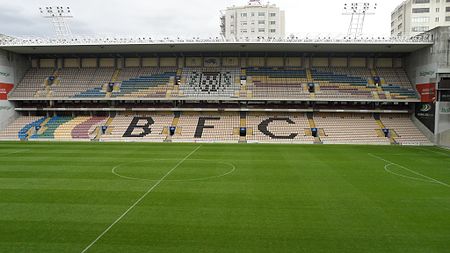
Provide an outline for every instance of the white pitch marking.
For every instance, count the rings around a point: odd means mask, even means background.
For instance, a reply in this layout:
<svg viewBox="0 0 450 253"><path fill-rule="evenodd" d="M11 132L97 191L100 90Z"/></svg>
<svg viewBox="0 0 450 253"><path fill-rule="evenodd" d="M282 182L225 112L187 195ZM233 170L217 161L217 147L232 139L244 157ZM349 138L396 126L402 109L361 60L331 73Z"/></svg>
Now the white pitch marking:
<svg viewBox="0 0 450 253"><path fill-rule="evenodd" d="M439 154L450 157L450 154L442 152L436 151L431 149L421 148L414 148L414 149L427 151L430 152L437 154Z"/></svg>
<svg viewBox="0 0 450 253"><path fill-rule="evenodd" d="M232 164L227 162L217 161L205 159L191 159L191 161L205 161L213 163L214 162L218 164L222 164L230 166L231 170L219 175L212 176L200 178L187 179L173 180L166 180L164 181L181 182L200 181L224 177L232 173L236 170L236 166ZM139 163L137 162L134 162L130 163L126 163L120 164L114 167L111 171L113 174L121 178L130 180L151 181L156 181L158 180L146 179L142 178L130 177L122 175L116 171L117 169L126 164ZM140 161L138 162L153 161L173 161L173 159L150 159L146 160Z"/></svg>
<svg viewBox="0 0 450 253"><path fill-rule="evenodd" d="M367 154L375 158L383 161L391 165L395 165L408 171L414 174L428 179L433 182L449 188L450 188L450 185L435 179L410 169L406 167L392 162L381 157L369 153Z"/></svg>
<svg viewBox="0 0 450 253"><path fill-rule="evenodd" d="M436 183L435 182L431 180L423 179L420 178L407 176L402 174L396 173L390 170L389 167L395 164L386 164L384 167L385 171L394 175L405 178L422 182L432 183Z"/></svg>
<svg viewBox="0 0 450 253"><path fill-rule="evenodd" d="M27 149L24 149L26 150L21 150L17 151L4 154L0 154L0 156L5 156L14 154L23 153L31 150Z"/></svg>
<svg viewBox="0 0 450 253"><path fill-rule="evenodd" d="M150 193L167 177L178 167L193 154L202 146L198 146L197 148L190 153L179 162L169 171L161 178L146 192L131 206L118 218L107 228L90 244L80 253L85 253L113 227L116 224L122 219L135 207Z"/></svg>

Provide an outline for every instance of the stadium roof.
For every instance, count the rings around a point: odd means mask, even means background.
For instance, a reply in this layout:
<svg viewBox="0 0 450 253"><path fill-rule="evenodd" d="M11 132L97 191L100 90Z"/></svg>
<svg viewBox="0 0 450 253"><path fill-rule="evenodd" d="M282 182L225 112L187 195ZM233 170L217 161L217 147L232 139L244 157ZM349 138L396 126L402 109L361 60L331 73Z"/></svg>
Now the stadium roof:
<svg viewBox="0 0 450 253"><path fill-rule="evenodd" d="M153 40L149 38L125 39L109 38L91 39L73 39L65 40L49 39L45 40L41 39L0 40L0 49L20 54L34 55L45 54L94 54L133 53L150 53L209 52L262 52L311 53L325 53L329 52L344 53L410 53L430 46L434 43L429 40L424 40L408 39L404 40L380 39L340 39L340 40L325 38L321 39L302 39L280 40L249 42L248 41L236 42L225 41L218 39L209 39L203 40L199 39L187 40Z"/></svg>

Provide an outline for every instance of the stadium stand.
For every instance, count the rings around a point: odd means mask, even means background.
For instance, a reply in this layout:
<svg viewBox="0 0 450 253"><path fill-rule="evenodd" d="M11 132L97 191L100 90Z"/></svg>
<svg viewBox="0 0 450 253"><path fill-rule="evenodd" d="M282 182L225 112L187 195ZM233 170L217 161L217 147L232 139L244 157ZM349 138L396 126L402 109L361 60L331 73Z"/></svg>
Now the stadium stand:
<svg viewBox="0 0 450 253"><path fill-rule="evenodd" d="M89 117L89 118L80 124L77 125L72 128L71 133L71 137L72 139L81 140L90 140L96 137L97 137L99 131L102 131L98 128L106 124L107 118L105 117Z"/></svg>
<svg viewBox="0 0 450 253"><path fill-rule="evenodd" d="M238 113L216 113L218 114L210 113L183 113L180 118L178 124L178 131L172 138L172 142L224 142L237 143L239 140L239 129L240 121Z"/></svg>
<svg viewBox="0 0 450 253"><path fill-rule="evenodd" d="M377 120L372 113L316 113L308 115L304 113L274 113L248 112L243 118L236 112L207 113L195 112L185 112L180 115L167 112L157 113L135 113L121 114L111 118L82 116L78 117L56 116L50 118L29 116L19 117L4 130L0 132L0 140L18 140L22 139L39 140L64 140L68 141L77 140L127 141L161 142L165 141L180 142L214 142L237 143L242 139L239 135L240 127L246 127L247 134L244 140L250 143L286 143L309 144L317 143L332 144L366 144L387 145L391 144L412 145L431 145L430 141L426 138L414 124L408 114L384 114ZM174 136L170 135L169 130L170 126L177 127ZM383 134L383 129L390 129L391 136L387 137ZM317 128L317 137L313 136L311 128ZM106 127L106 131L102 133L101 127Z"/></svg>
<svg viewBox="0 0 450 253"><path fill-rule="evenodd" d="M324 144L382 144L386 145L390 144L389 139L382 135L379 127L371 114L359 114L337 113L319 113L314 116L314 120L318 129L323 130L320 137Z"/></svg>
<svg viewBox="0 0 450 253"><path fill-rule="evenodd" d="M202 98L215 97L237 97L240 89L240 69L236 68L184 68L182 72L179 96Z"/></svg>
<svg viewBox="0 0 450 253"><path fill-rule="evenodd" d="M393 139L398 143L404 145L410 144L411 145L431 145L431 143L424 135L416 126L412 121L408 115L392 114L386 115L381 115L381 121L383 125L384 125L386 129L390 129Z"/></svg>
<svg viewBox="0 0 450 253"><path fill-rule="evenodd" d="M167 91L169 87L169 84L174 84L174 77L177 71L168 69L146 68L141 69L131 69L130 71L126 69L121 70L121 75L118 80L120 84L120 88L113 93L112 97L134 97L141 98L149 97L156 98L160 97L161 98L166 97ZM136 74L139 77L131 77Z"/></svg>
<svg viewBox="0 0 450 253"><path fill-rule="evenodd" d="M246 70L248 85L249 83L248 90L250 91L248 97L259 98L302 98L306 99L310 97L307 87L308 80L307 78L305 69L297 68L275 69L277 68L249 68Z"/></svg>
<svg viewBox="0 0 450 253"><path fill-rule="evenodd" d="M314 137L307 133L311 131L308 119L305 114L294 114L272 113L268 114L260 113L252 113L247 116L247 121L248 133L247 138L248 142L269 143L287 143L310 144L314 144Z"/></svg>
<svg viewBox="0 0 450 253"><path fill-rule="evenodd" d="M29 131L34 129L35 126L38 126L46 119L42 117L30 116L24 116L18 118L13 122L5 129L2 131L0 131L0 139L3 140L17 140L26 139Z"/></svg>
<svg viewBox="0 0 450 253"><path fill-rule="evenodd" d="M113 118L108 127L107 131L101 138L102 141L135 141L158 142L163 142L167 137L167 129L172 123L174 116L172 113L161 113L147 114L128 115L119 115Z"/></svg>
<svg viewBox="0 0 450 253"><path fill-rule="evenodd" d="M116 107L118 102L124 111L118 112L108 112L113 116L82 116L78 111L52 117L20 117L7 128L0 133L0 140L69 140L180 142L226 142L273 143L376 144L380 145L397 144L413 144L426 145L431 144L410 119L408 114L397 114L393 113L375 117L372 113L314 112L310 109L330 109L330 104L311 104L310 101L361 101L368 102L389 101L420 101L403 68L317 67L308 68L296 67L232 67L182 67L66 68L57 69L47 68L31 68L10 94L10 99L54 99L50 107L66 107L66 100L91 99L98 102L86 104L71 101L70 107L79 110L87 106L103 110L107 107ZM216 103L212 105L208 102L222 99L258 101L244 106L248 111L242 111L242 104ZM340 104L341 108L347 110L357 109L361 110L368 109L366 104ZM268 106L269 101L300 100L308 103L277 103ZM409 110L409 104L391 105L394 110ZM202 108L218 109L211 112L200 112L195 109ZM151 113L140 110L150 106L157 110ZM373 103L371 109L389 106ZM267 108L276 108L277 112L261 112ZM38 108L49 107L43 102L34 106ZM296 112L282 112L282 109L295 109ZM166 104L154 101L168 99ZM383 134L387 129L391 134L387 137ZM165 108L172 108L171 112L160 110ZM179 107L193 110L178 111ZM298 109L312 111L300 113ZM247 136L241 136L243 128ZM184 100L197 100L190 103ZM144 99L156 100L149 102ZM171 101L179 99L178 103Z"/></svg>
<svg viewBox="0 0 450 253"><path fill-rule="evenodd" d="M131 98L215 98L280 99L358 99L362 100L417 99L418 95L408 79L404 70L396 68L389 69L385 68L375 70L360 68L315 68L311 69L295 68L194 68L177 69L169 68L125 68L121 69L107 68L65 68L57 70L47 69L31 69L10 96L11 98L32 97L67 98L92 98L96 99L110 96L116 98L124 97ZM48 78L53 75L56 79L51 85ZM316 88L313 92L308 89L311 84ZM246 83L241 84L241 77L246 78ZM180 79L179 86L175 83L178 75ZM112 84L112 90L108 91L108 84ZM375 83L375 79L379 79L379 83Z"/></svg>
<svg viewBox="0 0 450 253"><path fill-rule="evenodd" d="M46 88L46 81L48 77L52 75L55 71L54 69L44 68L31 68L26 74L18 86L13 90L15 91L8 96L11 98L31 98L39 96L46 96L47 93Z"/></svg>

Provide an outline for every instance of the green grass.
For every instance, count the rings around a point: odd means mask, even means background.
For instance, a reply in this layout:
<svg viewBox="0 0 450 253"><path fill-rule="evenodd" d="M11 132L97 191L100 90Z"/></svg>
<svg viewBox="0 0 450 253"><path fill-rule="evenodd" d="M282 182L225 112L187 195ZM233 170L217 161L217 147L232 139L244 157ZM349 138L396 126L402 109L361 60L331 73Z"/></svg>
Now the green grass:
<svg viewBox="0 0 450 253"><path fill-rule="evenodd" d="M80 253L165 175L178 164L176 168L86 252L96 252L292 252L450 252L450 152L436 148L382 146L262 145L203 145L180 164L200 144L59 143L11 143L1 142L0 150L0 252ZM125 179L112 173L113 168L122 176L147 180ZM390 162L403 166L391 165L383 169Z"/></svg>

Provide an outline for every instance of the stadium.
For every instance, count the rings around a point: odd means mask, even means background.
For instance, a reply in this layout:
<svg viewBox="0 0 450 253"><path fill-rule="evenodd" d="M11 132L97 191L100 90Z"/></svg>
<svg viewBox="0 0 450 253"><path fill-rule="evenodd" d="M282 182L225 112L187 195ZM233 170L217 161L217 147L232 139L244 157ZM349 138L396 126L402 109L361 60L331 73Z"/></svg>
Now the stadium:
<svg viewBox="0 0 450 253"><path fill-rule="evenodd" d="M131 38L25 39L6 36L0 37L0 223L0 252L444 252L448 251L449 220L450 96L449 27L440 27L413 38L290 38L228 41L218 38L171 39Z"/></svg>

